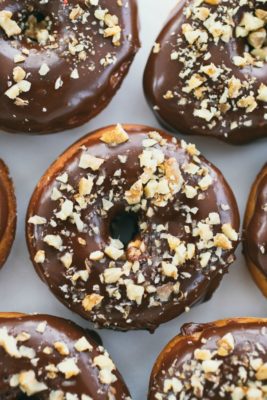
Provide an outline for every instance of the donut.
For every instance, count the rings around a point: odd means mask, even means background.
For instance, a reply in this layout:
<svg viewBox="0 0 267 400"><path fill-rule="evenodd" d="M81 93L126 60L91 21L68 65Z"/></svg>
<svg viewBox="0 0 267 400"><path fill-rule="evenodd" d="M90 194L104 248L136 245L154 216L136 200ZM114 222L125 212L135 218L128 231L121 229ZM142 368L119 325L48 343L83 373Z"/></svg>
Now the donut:
<svg viewBox="0 0 267 400"><path fill-rule="evenodd" d="M153 332L157 326L179 315L196 303L209 299L234 259L234 252L238 243L239 215L234 195L219 170L201 156L195 145L181 142L167 134L146 126L118 124L98 130L75 143L51 165L39 182L32 196L27 213L26 234L31 259L38 274L60 301L73 311L95 323L97 327L106 327L120 330L145 329Z"/></svg>
<svg viewBox="0 0 267 400"><path fill-rule="evenodd" d="M16 227L16 202L12 180L9 176L9 172L7 167L4 162L0 158L0 268L2 267L6 260L9 254L14 240Z"/></svg>
<svg viewBox="0 0 267 400"><path fill-rule="evenodd" d="M267 297L267 165L266 163L258 175L254 183L250 192L244 219L244 252L249 269L256 283L264 295Z"/></svg>
<svg viewBox="0 0 267 400"><path fill-rule="evenodd" d="M119 88L139 48L137 6L135 0L26 0L22 1L8 0L1 0L0 11L0 62L1 66L0 77L1 83L0 106L0 129L11 132L43 134L66 130L82 125L94 117L106 107Z"/></svg>
<svg viewBox="0 0 267 400"><path fill-rule="evenodd" d="M267 6L265 1L255 0L181 0L175 7L167 23L157 38L147 63L144 76L144 88L147 99L156 116L163 125L181 133L191 135L211 136L233 144L243 144L266 136L267 128L267 97L266 74L267 46L266 36Z"/></svg>
<svg viewBox="0 0 267 400"><path fill-rule="evenodd" d="M128 390L121 376L109 355L102 345L98 345L92 338L87 331L67 320L47 315L27 315L15 313L0 313L0 398L8 400L28 398L46 400L131 400Z"/></svg>
<svg viewBox="0 0 267 400"><path fill-rule="evenodd" d="M216 400L220 399L245 400L262 400L267 398L267 338L266 334L267 324L267 319L253 318L237 318L223 320L205 324L187 324L183 326L180 334L171 340L159 356L153 368L150 381L148 400L203 399Z"/></svg>

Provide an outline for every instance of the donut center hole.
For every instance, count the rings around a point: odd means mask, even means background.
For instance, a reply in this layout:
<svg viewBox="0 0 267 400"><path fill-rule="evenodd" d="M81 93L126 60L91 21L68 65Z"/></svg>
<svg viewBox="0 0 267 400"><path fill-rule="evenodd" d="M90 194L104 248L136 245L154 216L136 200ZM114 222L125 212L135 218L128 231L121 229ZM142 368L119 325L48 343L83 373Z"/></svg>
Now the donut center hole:
<svg viewBox="0 0 267 400"><path fill-rule="evenodd" d="M252 64L253 59L260 61L267 62L267 11L262 9L259 7L253 12L251 11L243 13L239 22L236 28L236 36L242 41L243 38L243 52L244 62L247 64ZM249 56L252 56L252 60L249 59ZM239 61L242 63L242 60Z"/></svg>
<svg viewBox="0 0 267 400"><path fill-rule="evenodd" d="M52 39L50 34L51 30L52 22L49 16L47 16L40 12L33 12L27 11L23 17L22 24L22 31L28 41L42 45L46 45Z"/></svg>
<svg viewBox="0 0 267 400"><path fill-rule="evenodd" d="M110 236L114 239L119 239L123 243L125 247L139 234L138 215L137 213L133 212L122 211L115 216L112 220L110 224Z"/></svg>

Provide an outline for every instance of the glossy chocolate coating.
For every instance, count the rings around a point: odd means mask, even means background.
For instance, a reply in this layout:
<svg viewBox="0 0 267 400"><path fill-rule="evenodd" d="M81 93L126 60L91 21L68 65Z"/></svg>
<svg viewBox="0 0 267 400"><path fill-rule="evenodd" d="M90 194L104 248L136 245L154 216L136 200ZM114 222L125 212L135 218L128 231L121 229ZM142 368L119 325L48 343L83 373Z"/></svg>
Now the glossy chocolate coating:
<svg viewBox="0 0 267 400"><path fill-rule="evenodd" d="M245 250L248 257L261 271L267 277L267 172L258 182L255 200L255 205L253 214L246 229L245 236ZM263 171L267 169L267 165L265 165Z"/></svg>
<svg viewBox="0 0 267 400"><path fill-rule="evenodd" d="M23 371L34 371L38 381L46 384L49 389L40 392L36 394L38 399L47 400L52 391L62 391L65 399L66 392L78 396L77 399L81 399L81 395L87 395L90 399L97 400L106 400L110 398L116 400L130 400L129 392L119 372L116 369L112 371L116 377L116 381L110 385L102 384L99 379L99 368L92 363L95 357L103 354L103 348L97 345L87 332L70 321L59 318L46 315L37 315L16 317L8 314L3 314L0 319L0 329L7 328L8 334L14 337L24 332L30 335L29 339L25 341L18 341L18 348L23 345L32 349L36 352L37 364L35 366L27 357L17 358L10 356L0 345L0 398L10 400L20 398L22 391L17 387L11 388L9 383L12 376ZM76 358L78 367L81 372L76 376L66 379L63 374L59 373L54 379L49 379L45 367L52 364L57 365L67 357L62 355L53 347L56 342L64 343L68 348L70 353L67 358ZM86 337L87 341L91 344L92 350L88 351L78 352L74 347L76 343L82 337ZM45 329L43 333L37 331L39 323L46 323ZM52 354L46 354L42 351L47 347L52 349Z"/></svg>
<svg viewBox="0 0 267 400"><path fill-rule="evenodd" d="M13 185L11 178L10 178L8 169L4 162L0 158L0 268L4 263L9 253L14 239L16 226L16 203Z"/></svg>
<svg viewBox="0 0 267 400"><path fill-rule="evenodd" d="M99 33L100 26L99 21L94 16L95 6L87 7L84 0L53 0L46 2L31 0L21 2L6 0L2 0L0 9L11 11L13 15L13 20L18 21L20 13L31 14L28 10L32 6L35 13L49 17L52 22L51 33L56 32L56 47L51 49L33 41L29 42L23 34L9 38L0 28L0 52L2 92L0 98L0 129L15 132L21 132L43 134L70 129L83 124L99 113L110 101L120 86L127 72L140 45L138 35L137 7L136 0L122 1L122 6L118 5L117 1L103 0L99 1L99 6L118 17L122 33L120 46L115 46L110 37L104 38L103 33ZM15 66L21 66L27 73L26 79L32 84L29 93L24 93L19 96L30 103L26 106L18 106L3 93L8 89L7 83L12 81L12 71ZM70 41L73 37L85 44L86 60L78 60L78 53L73 55L68 51ZM85 24L80 21L73 23L69 17L71 10L78 5L84 10L90 13ZM25 61L18 64L14 64L14 56L24 49L30 52ZM115 62L107 66L103 66L100 62L108 54L115 58ZM45 76L41 76L39 72L40 68L43 64L47 64L50 70ZM70 78L71 73L76 67L80 78L74 79ZM59 89L55 90L56 81L61 77L63 84Z"/></svg>
<svg viewBox="0 0 267 400"><path fill-rule="evenodd" d="M234 107L222 114L220 119L213 118L209 123L202 119L194 116L194 110L200 108L203 98L198 99L193 96L192 92L188 94L183 91L186 85L186 81L195 73L200 73L200 66L213 63L217 67L224 66L229 69L229 76L233 76L240 80L242 84L246 84L249 79L255 79L251 87L256 98L258 88L261 83L266 83L267 66L264 62L262 67L248 66L241 68L234 64L233 58L237 56L243 56L244 51L249 51L247 38L236 38L235 34L227 43L220 40L217 45L210 36L206 50L193 62L189 74L184 73L185 77L178 77L183 69L183 64L177 60L171 60L171 53L183 49L190 51L190 47L182 33L183 24L195 24L193 15L186 18L185 13L194 2L190 0L182 0L175 7L167 23L162 30L155 42L161 44L159 53L151 52L144 75L144 88L146 97L155 115L162 125L184 134L192 135L211 136L233 144L243 144L266 136L267 128L267 122L264 116L266 112L266 103L259 101L256 109L249 113L243 108ZM212 93L220 97L227 86L227 76L221 79L207 80L207 87L211 88L211 98L208 103L210 107L219 107L212 97ZM252 0L251 7L242 6L234 16L234 28L239 23L245 11L254 12L257 7L266 11L266 4ZM218 4L230 10L240 7L240 0L218 2ZM198 8L204 7L216 13L217 5L213 5L203 2ZM169 90L173 92L173 98L166 99L162 98ZM225 12L218 11L218 14L225 15ZM207 32L206 28L201 26L202 31ZM210 57L205 59L209 51Z"/></svg>
<svg viewBox="0 0 267 400"><path fill-rule="evenodd" d="M197 373L199 366L195 365L193 371L188 369L187 381L182 378L183 388L173 399L180 399L181 392L185 392L185 400L200 398L203 399L228 399L233 398L228 390L232 387L260 387L266 383L266 380L260 380L256 386L255 370L251 375L249 364L249 360L254 359L260 354L263 363L267 363L267 339L266 335L267 319L246 318L240 318L204 324L187 324L182 327L181 334L173 339L160 354L156 362L151 375L148 399L155 400L159 398L162 400L167 400L168 396L164 390L164 382L168 379L172 379L175 375L179 380L179 373L184 365L196 360L194 354L196 350L209 350L213 355L213 359L221 361L220 372L210 376L206 375L206 379L201 381L201 386L203 386L203 393L196 395L197 390L189 389L190 385L190 377L192 373L201 376L201 372ZM214 356L218 348L218 340L230 334L234 339L234 348L227 356ZM163 397L156 397L156 393L161 393ZM240 366L242 370L242 380ZM171 395L171 391L167 393ZM244 398L249 398L244 395Z"/></svg>
<svg viewBox="0 0 267 400"><path fill-rule="evenodd" d="M188 224L186 208L199 207L193 220L200 221L208 217L210 212L218 212L222 224L230 223L235 230L239 231L239 215L237 205L232 192L219 170L200 155L199 160L201 167L207 168L213 180L211 186L199 198L187 199L181 189L164 207L155 207L154 215L147 217L147 210L152 204L149 199L146 207L137 212L139 227L146 223L146 231L140 230L136 238L143 241L145 245L145 252L137 259L145 281L145 286L154 285L157 292L146 293L139 305L127 298L125 288L122 284L119 289L120 298L109 297L108 290L112 286L101 282L101 274L110 266L107 258L92 263L88 258L90 253L99 250L103 251L109 243L110 225L114 218L129 207L124 197L125 192L136 182L143 172L139 162L139 157L143 150L142 144L153 128L136 125L125 125L124 128L129 136L129 141L112 148L99 140L103 133L111 131L114 127L110 127L97 131L82 139L71 147L53 164L40 181L33 195L28 209L27 220L31 217L37 215L49 221L57 208L57 203L51 200L52 188L60 188L60 183L55 179L64 173L68 174L68 183L75 188L82 177L91 171L85 171L78 167L81 155L87 152L105 160L98 176L104 176L105 180L99 187L100 193L96 197L96 202L81 211L81 220L88 222L89 227L96 226L100 233L93 233L91 228L88 233L78 233L76 226L67 221L57 221L57 226L51 227L48 222L43 225L27 224L27 239L31 258L39 275L61 302L82 316L95 322L98 326L124 330L135 329L147 329L152 331L159 325L183 313L186 308L210 298L234 259L234 252L238 242L233 242L231 249L223 250L220 258L211 259L206 268L201 268L195 257L179 267L180 286L179 294L172 293L173 285L176 281L170 278L162 278L159 272L163 255L168 249L167 241L161 239L161 231L156 230L157 226L168 224L168 233L178 237L186 243L197 243L198 239L192 236L192 232L186 233L184 227ZM64 244L73 250L73 260L74 272L84 270L85 259L90 272L86 283L79 280L73 286L70 279L73 272L69 269L69 275L59 259L63 254L44 243L43 238L48 234L62 234L62 230L69 232L68 238L64 238ZM180 167L194 160L182 146L166 133L158 131L166 142L162 147L158 144L154 147L161 150L167 159L174 157ZM84 294L91 294L95 285L99 285L99 292L103 299L100 305L90 313L85 311L81 304ZM108 198L111 189L114 194L113 207L104 214L99 213L103 198ZM183 174L183 178L188 184L196 185L199 177L188 174ZM127 251L125 256L115 262L115 267L122 267L126 261L132 261ZM34 262L36 253L41 250L47 254L43 263ZM171 289L171 295L164 301L159 301L160 291ZM138 282L138 271L130 271L126 278ZM126 164L121 163L118 156L127 156ZM77 236L85 240L85 245L78 243ZM215 234L220 230L220 226L214 226ZM117 170L121 170L120 178L116 178ZM98 189L94 187L93 194Z"/></svg>

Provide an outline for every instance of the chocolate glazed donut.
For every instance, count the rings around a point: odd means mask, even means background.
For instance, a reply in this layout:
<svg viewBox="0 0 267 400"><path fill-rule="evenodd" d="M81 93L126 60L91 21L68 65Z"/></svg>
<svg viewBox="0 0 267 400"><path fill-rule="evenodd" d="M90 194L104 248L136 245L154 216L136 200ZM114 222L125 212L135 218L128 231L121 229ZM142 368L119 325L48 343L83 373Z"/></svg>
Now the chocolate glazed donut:
<svg viewBox="0 0 267 400"><path fill-rule="evenodd" d="M244 223L244 252L249 269L256 283L266 297L267 297L267 163L257 177L253 185L249 196Z"/></svg>
<svg viewBox="0 0 267 400"><path fill-rule="evenodd" d="M14 313L0 313L0 398L7 400L30 398L44 400L131 400L128 390L121 376L107 352L102 346L97 344L87 332L70 321L46 315L26 315Z"/></svg>
<svg viewBox="0 0 267 400"><path fill-rule="evenodd" d="M165 348L159 356L152 371L148 398L149 400L186 399L203 399L207 400L230 399L236 400L241 399L253 400L266 398L267 368L267 338L266 333L267 319L245 318L223 320L201 325L197 324L188 324L183 327L180 335L174 338Z"/></svg>
<svg viewBox="0 0 267 400"><path fill-rule="evenodd" d="M0 105L0 129L8 131L44 134L69 129L84 124L104 109L119 88L128 70L139 47L137 7L135 0L49 0L45 1L29 0L22 1L2 0L0 6L0 59L1 67L0 78L1 82Z"/></svg>
<svg viewBox="0 0 267 400"><path fill-rule="evenodd" d="M16 227L16 201L14 191L13 184L10 178L8 169L2 160L0 158L0 268L2 267L8 256L12 246L14 240Z"/></svg>
<svg viewBox="0 0 267 400"><path fill-rule="evenodd" d="M266 59L267 55L266 36L267 6L265 2L255 0L241 2L237 0L224 1L218 0L205 0L197 2L190 0L181 0L174 10L169 20L159 35L149 58L144 75L144 88L147 99L156 116L162 124L184 134L210 136L235 144L243 144L259 138L266 137L267 127L267 93L266 80L267 72Z"/></svg>
<svg viewBox="0 0 267 400"><path fill-rule="evenodd" d="M27 238L31 259L39 275L61 302L85 318L89 319L99 326L123 330L146 329L153 331L158 325L179 315L193 305L210 297L234 260L234 252L238 243L239 215L235 199L231 190L220 172L200 154L194 145L181 142L163 132L156 132L153 128L136 125L118 125L101 129L85 137L69 148L48 170L38 184L29 205L27 217Z"/></svg>

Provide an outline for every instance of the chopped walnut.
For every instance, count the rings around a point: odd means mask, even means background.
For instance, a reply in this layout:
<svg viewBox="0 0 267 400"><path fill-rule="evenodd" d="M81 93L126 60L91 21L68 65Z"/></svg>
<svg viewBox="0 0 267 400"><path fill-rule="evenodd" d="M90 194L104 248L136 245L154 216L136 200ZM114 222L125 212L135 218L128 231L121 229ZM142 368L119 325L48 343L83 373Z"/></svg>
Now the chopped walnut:
<svg viewBox="0 0 267 400"><path fill-rule="evenodd" d="M48 389L47 385L44 383L40 382L36 379L35 372L32 370L28 370L30 371L25 371L20 373L18 379L19 385L21 389L27 396L31 396L44 391Z"/></svg>
<svg viewBox="0 0 267 400"><path fill-rule="evenodd" d="M93 349L93 347L88 341L85 337L81 337L75 344L75 349L79 352L92 351Z"/></svg>
<svg viewBox="0 0 267 400"><path fill-rule="evenodd" d="M139 285L132 284L128 284L127 287L127 296L129 300L134 301L139 305L143 302L142 301L144 293L144 287Z"/></svg>
<svg viewBox="0 0 267 400"><path fill-rule="evenodd" d="M228 333L220 339L219 339L217 343L218 345L218 350L217 352L219 356L223 356L223 357L227 356L234 350L235 344L233 336L231 333Z"/></svg>
<svg viewBox="0 0 267 400"><path fill-rule="evenodd" d="M104 297L97 294L90 294L92 295L88 295L83 299L82 304L85 311L91 311L97 306L101 303Z"/></svg>
<svg viewBox="0 0 267 400"><path fill-rule="evenodd" d="M5 10L1 10L3 11L0 11L0 26L5 32L8 37L12 37L13 36L18 35L21 33L21 29L16 22L12 19L13 13L9 11Z"/></svg>
<svg viewBox="0 0 267 400"><path fill-rule="evenodd" d="M99 169L104 162L106 160L99 158L98 158L89 154L82 154L81 159L80 157L79 167L83 169L87 169L89 168L95 171L99 170Z"/></svg>
<svg viewBox="0 0 267 400"><path fill-rule="evenodd" d="M80 370L77 365L76 360L73 358L65 358L64 360L57 365L58 370L62 373L64 374L66 379L69 379L80 374Z"/></svg>
<svg viewBox="0 0 267 400"><path fill-rule="evenodd" d="M106 132L101 136L101 140L107 144L111 145L112 146L116 146L121 144L129 140L129 137L127 133L123 128L122 125L118 124L116 127L111 130L109 130Z"/></svg>
<svg viewBox="0 0 267 400"><path fill-rule="evenodd" d="M132 205L134 204L138 204L141 200L143 193L143 187L142 182L143 181L139 180L133 184L129 190L125 192L125 198L128 204Z"/></svg>

